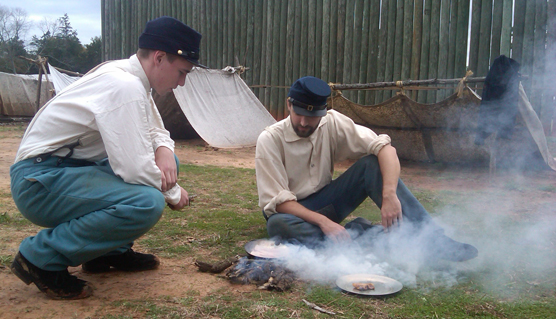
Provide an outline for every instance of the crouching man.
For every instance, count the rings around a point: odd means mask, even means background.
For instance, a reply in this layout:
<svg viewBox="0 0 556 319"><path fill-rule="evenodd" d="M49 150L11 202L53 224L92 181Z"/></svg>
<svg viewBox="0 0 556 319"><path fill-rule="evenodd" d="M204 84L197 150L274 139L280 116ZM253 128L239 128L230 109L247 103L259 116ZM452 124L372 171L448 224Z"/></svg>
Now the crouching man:
<svg viewBox="0 0 556 319"><path fill-rule="evenodd" d="M19 210L30 221L45 228L33 236L23 240L11 266L11 271L27 284L33 283L43 292L53 299L78 299L90 296L93 290L88 283L68 273L68 267L81 265L84 271L96 273L108 271L111 267L124 271L143 271L157 268L160 260L154 255L135 252L131 248L134 240L143 235L157 223L166 204L173 209L181 209L189 204L189 193L177 184L178 168L177 158L174 154L174 144L165 128L151 95L151 88L162 94L184 85L186 76L198 62L201 35L178 20L168 17L162 17L148 22L139 39L139 51L128 59L105 63L66 88L41 108L27 128L16 157L15 164L10 168L12 196Z"/></svg>

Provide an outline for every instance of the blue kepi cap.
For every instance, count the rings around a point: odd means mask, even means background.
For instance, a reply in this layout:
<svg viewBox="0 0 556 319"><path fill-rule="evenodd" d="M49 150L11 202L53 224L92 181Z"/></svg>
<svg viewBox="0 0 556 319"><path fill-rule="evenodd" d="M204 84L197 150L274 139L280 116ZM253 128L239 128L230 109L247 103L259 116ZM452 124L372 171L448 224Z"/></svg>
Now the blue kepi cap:
<svg viewBox="0 0 556 319"><path fill-rule="evenodd" d="M159 50L172 54L181 56L196 66L204 68L208 68L199 63L200 42L202 35L195 30L173 17L163 16L147 22L145 29L139 38L139 48Z"/></svg>
<svg viewBox="0 0 556 319"><path fill-rule="evenodd" d="M327 112L327 100L331 93L331 89L327 83L320 79L312 76L307 76L299 79L294 82L289 91L288 100L292 105L295 113L299 115L308 116L325 116Z"/></svg>

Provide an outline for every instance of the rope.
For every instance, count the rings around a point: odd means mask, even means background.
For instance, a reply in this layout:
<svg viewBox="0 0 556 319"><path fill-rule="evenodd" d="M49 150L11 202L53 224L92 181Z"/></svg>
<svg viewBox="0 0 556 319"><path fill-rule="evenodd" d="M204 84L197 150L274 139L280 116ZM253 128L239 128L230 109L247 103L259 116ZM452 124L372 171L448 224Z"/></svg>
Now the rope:
<svg viewBox="0 0 556 319"><path fill-rule="evenodd" d="M460 97L463 93L464 89L466 85L465 82L466 82L468 77L469 77L474 74L473 73L471 70L468 70L465 75L459 82L456 88L457 96L458 97Z"/></svg>
<svg viewBox="0 0 556 319"><path fill-rule="evenodd" d="M404 91L403 81L399 80L397 81L396 82L396 86L400 88L400 91L395 94L397 95L405 95L405 89Z"/></svg>

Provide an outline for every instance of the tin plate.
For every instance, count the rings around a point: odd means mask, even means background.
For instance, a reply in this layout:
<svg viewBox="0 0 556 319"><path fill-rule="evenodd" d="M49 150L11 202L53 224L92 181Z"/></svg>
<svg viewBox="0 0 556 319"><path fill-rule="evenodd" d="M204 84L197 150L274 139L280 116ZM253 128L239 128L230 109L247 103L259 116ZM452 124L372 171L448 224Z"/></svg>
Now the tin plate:
<svg viewBox="0 0 556 319"><path fill-rule="evenodd" d="M370 295L379 296L392 294L397 292L401 290L403 286L400 282L394 279L387 277L378 275L366 274L353 274L351 275L347 275L340 277L336 280L336 285L341 289L347 292L362 295ZM370 290L362 291L354 289L353 283L372 283L376 289Z"/></svg>

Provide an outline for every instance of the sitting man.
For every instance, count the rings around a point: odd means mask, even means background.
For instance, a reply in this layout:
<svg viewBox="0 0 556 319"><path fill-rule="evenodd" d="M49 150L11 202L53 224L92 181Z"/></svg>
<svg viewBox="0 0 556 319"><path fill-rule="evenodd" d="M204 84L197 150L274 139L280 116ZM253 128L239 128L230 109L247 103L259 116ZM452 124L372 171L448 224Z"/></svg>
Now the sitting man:
<svg viewBox="0 0 556 319"><path fill-rule="evenodd" d="M190 203L188 192L177 184L178 168L177 158L174 154L174 144L165 128L151 95L151 88L161 95L185 84L185 77L198 62L201 35L178 20L168 17L162 17L148 22L144 31L139 38L139 51L128 59L105 63L67 87L41 108L27 128L10 171L12 196L21 214L35 224L45 227L34 236L24 239L11 265L11 271L27 284L33 283L43 292L53 299L78 299L90 296L93 290L88 283L68 273L68 266L82 265L83 270L92 273L108 271L112 267L124 271L139 271L156 269L160 260L153 255L134 252L131 248L134 240L143 235L159 221L166 202L171 209L181 209Z"/></svg>
<svg viewBox="0 0 556 319"><path fill-rule="evenodd" d="M427 230L427 242L436 257L453 261L462 261L477 257L478 250L471 245L457 242L445 236L442 229L434 223L428 213L399 178L400 165L395 148L391 146L389 136L375 134L372 130L354 123L350 118L333 110L327 110L327 99L332 91L323 80L308 76L299 79L291 86L287 101L289 117L265 129L258 138L256 149L256 176L260 206L267 221L267 230L270 237L279 237L283 240L297 241L309 246L319 245L325 238L339 243L352 240L347 228L363 230L372 228L369 222L359 218L343 226L339 224L369 196L381 210L382 232L387 233L396 226L412 225L412 229ZM333 180L334 163L348 159L359 160L339 177Z"/></svg>

